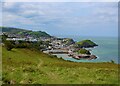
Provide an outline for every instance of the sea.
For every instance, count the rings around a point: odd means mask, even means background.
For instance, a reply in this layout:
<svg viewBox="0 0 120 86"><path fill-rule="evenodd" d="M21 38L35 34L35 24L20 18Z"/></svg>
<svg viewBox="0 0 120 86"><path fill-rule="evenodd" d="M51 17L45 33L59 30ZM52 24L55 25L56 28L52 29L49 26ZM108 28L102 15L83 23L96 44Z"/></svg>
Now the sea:
<svg viewBox="0 0 120 86"><path fill-rule="evenodd" d="M98 46L94 48L89 48L91 51L90 52L98 57L96 58L98 59L88 60L83 59L85 60L78 60L68 56L67 54L54 54L58 56L59 59L61 57L65 60L67 60L75 62L98 62L96 63L101 62L108 62L115 61L113 62L118 63L118 57L119 59L118 54L118 38L116 37L87 37L87 36L85 37L81 36L83 37L79 36L60 36L58 37L67 38L71 38L75 40L73 41L77 41L75 42L84 40L88 39L91 40L97 44L98 44Z"/></svg>

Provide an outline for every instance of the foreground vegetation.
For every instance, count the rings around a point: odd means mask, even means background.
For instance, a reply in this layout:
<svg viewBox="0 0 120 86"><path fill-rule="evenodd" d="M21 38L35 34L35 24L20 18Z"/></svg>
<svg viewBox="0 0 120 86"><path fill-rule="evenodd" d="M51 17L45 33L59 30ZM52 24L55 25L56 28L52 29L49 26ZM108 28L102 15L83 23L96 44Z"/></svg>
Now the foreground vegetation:
<svg viewBox="0 0 120 86"><path fill-rule="evenodd" d="M62 60L64 59L59 59L54 56L48 55L38 51L27 49L17 49L13 48L11 51L7 51L3 46L2 48L2 70L2 79L4 84L118 84L118 66L117 64L109 63L79 63L67 61Z"/></svg>

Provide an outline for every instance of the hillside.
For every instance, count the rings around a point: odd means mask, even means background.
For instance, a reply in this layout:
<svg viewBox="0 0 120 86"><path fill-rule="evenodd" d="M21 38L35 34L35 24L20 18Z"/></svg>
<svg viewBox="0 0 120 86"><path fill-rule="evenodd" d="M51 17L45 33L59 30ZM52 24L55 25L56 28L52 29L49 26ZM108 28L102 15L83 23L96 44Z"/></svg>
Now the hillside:
<svg viewBox="0 0 120 86"><path fill-rule="evenodd" d="M79 42L76 43L80 46L78 47L84 48L82 47L86 48L98 46L97 44L90 40L83 40Z"/></svg>
<svg viewBox="0 0 120 86"><path fill-rule="evenodd" d="M28 30L21 29L19 28L7 27L0 27L0 31L5 32L11 33L15 33L19 32L28 31Z"/></svg>
<svg viewBox="0 0 120 86"><path fill-rule="evenodd" d="M28 36L28 35L36 38L41 37L51 37L48 33L41 31L34 31L22 29L18 28L8 27L0 27L0 31L5 32L9 34L12 34L19 35L23 37L24 36Z"/></svg>
<svg viewBox="0 0 120 86"><path fill-rule="evenodd" d="M33 51L26 49L12 49L11 51L7 51L3 46L2 48L2 57L2 77L3 83L12 84L61 84L59 83L66 84L118 84L118 66L117 64L107 63L78 63L66 61L56 58L58 57L48 55L38 51Z"/></svg>

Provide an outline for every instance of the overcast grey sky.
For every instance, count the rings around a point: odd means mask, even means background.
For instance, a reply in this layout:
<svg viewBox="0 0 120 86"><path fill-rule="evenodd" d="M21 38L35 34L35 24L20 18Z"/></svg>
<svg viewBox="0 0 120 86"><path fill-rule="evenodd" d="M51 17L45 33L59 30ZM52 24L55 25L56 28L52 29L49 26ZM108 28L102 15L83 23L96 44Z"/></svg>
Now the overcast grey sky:
<svg viewBox="0 0 120 86"><path fill-rule="evenodd" d="M72 35L91 36L117 36L118 30L118 23L117 25L118 19L118 9L117 2L6 2L2 4L3 12L2 10L3 17L2 15L3 22L3 26L14 27L33 30L40 30L45 31L52 35Z"/></svg>

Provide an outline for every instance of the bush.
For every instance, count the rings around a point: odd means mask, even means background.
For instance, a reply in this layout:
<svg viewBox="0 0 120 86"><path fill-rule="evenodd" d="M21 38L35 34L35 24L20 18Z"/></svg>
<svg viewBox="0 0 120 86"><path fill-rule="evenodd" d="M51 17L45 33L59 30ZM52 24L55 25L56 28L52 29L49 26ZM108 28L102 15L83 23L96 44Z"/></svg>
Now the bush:
<svg viewBox="0 0 120 86"><path fill-rule="evenodd" d="M10 51L13 47L14 49L14 45L12 41L5 41L5 46L8 51Z"/></svg>
<svg viewBox="0 0 120 86"><path fill-rule="evenodd" d="M3 43L4 43L6 39L8 36L5 34L3 34L1 38Z"/></svg>
<svg viewBox="0 0 120 86"><path fill-rule="evenodd" d="M29 48L30 44L31 43L24 42L22 42L18 44L15 44L15 48Z"/></svg>
<svg viewBox="0 0 120 86"><path fill-rule="evenodd" d="M112 59L111 62L112 63L114 64L115 63Z"/></svg>
<svg viewBox="0 0 120 86"><path fill-rule="evenodd" d="M88 52L90 51L85 49L81 49L77 52L80 54L86 54L90 55L92 53Z"/></svg>
<svg viewBox="0 0 120 86"><path fill-rule="evenodd" d="M13 48L26 48L34 50L41 50L46 48L47 47L43 45L47 45L45 44L41 41L37 42L33 42L23 41L10 41L6 40L4 44L5 44L7 50L9 51Z"/></svg>

